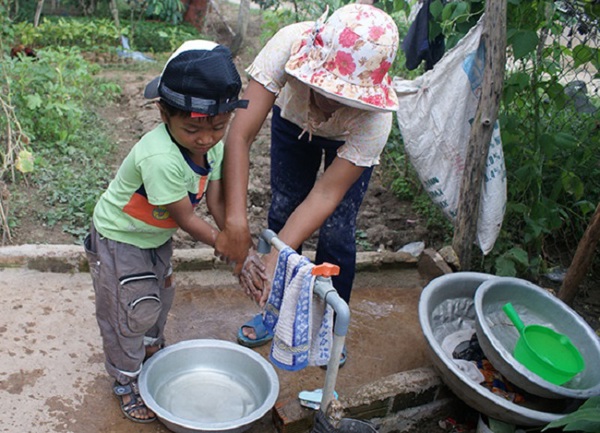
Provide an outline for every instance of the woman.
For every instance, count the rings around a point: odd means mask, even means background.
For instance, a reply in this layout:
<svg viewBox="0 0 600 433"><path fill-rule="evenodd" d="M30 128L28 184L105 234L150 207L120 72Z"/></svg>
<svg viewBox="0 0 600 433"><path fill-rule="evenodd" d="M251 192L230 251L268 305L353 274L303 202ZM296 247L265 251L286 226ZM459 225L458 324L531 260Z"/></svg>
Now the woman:
<svg viewBox="0 0 600 433"><path fill-rule="evenodd" d="M329 262L340 266L340 275L333 278L333 284L344 300L348 303L355 273L356 251L356 218L373 170L388 139L397 102L388 73L398 47L398 30L392 18L381 10L367 4L351 4L338 9L325 21L326 14L315 22L296 23L281 29L265 46L247 70L250 79L243 98L249 100L249 109L236 113L225 143L225 172L226 216L225 225L216 242L215 254L237 264L236 271L240 272L252 242L249 231L246 213L250 146L268 115L272 110L271 163L271 179L272 199L267 224L287 245L299 250L303 242L319 229L319 236L315 263ZM247 260L241 280L247 292L264 306L271 286L257 281L271 276L276 262L276 252L264 257L266 268L256 260ZM268 342L273 336L263 328L260 314L240 328L237 341L251 348ZM322 163L325 171L318 175Z"/></svg>

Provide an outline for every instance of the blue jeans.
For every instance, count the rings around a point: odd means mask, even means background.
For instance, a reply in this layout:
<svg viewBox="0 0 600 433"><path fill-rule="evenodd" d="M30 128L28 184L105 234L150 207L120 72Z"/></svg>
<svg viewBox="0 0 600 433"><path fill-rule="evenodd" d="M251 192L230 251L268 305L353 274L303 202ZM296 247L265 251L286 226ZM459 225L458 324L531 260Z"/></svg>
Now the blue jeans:
<svg viewBox="0 0 600 433"><path fill-rule="evenodd" d="M280 109L274 105L271 129L271 183L272 199L268 215L268 227L276 233L282 229L288 218L296 208L307 196L314 186L323 157L326 169L336 156L336 150L345 143L316 136L309 142L307 132L298 140L302 130L298 126L280 117ZM356 221L359 209L367 189L373 168L369 167L364 170L360 177L347 192L342 201L320 228L315 263L328 262L340 266L340 275L332 278L334 286L344 301L349 302L356 266ZM301 253L301 246L297 252Z"/></svg>

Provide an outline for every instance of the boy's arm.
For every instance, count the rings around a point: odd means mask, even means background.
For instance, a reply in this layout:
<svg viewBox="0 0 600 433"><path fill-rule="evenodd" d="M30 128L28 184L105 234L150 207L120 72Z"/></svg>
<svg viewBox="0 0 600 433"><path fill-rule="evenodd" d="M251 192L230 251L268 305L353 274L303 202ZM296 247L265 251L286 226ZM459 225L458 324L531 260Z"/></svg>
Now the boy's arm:
<svg viewBox="0 0 600 433"><path fill-rule="evenodd" d="M251 78L242 98L249 100L249 107L244 110L237 110L230 126L225 144L225 148L223 168L223 178L225 193L225 221L223 229L218 236L215 248L215 255L236 264L234 273L239 274L252 242L247 219L247 195L249 171L249 155L250 147L272 107L277 96Z"/></svg>
<svg viewBox="0 0 600 433"><path fill-rule="evenodd" d="M190 234L193 238L210 246L214 247L217 235L220 232L210 224L199 217L195 213L192 205L188 197L185 197L178 201L165 206L171 216L176 222L181 229Z"/></svg>
<svg viewBox="0 0 600 433"><path fill-rule="evenodd" d="M224 191L221 180L213 180L208 183L206 194L206 202L209 212L220 229L224 228L225 216L225 208Z"/></svg>

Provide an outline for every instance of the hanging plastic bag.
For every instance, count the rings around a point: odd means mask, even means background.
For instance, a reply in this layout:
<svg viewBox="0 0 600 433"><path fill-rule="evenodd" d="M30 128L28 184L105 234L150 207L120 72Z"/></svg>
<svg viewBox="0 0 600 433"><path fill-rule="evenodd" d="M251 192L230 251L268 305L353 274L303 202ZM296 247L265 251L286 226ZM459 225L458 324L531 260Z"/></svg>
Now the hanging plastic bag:
<svg viewBox="0 0 600 433"><path fill-rule="evenodd" d="M471 127L478 105L483 77L485 49L480 42L482 30L482 18L454 48L445 53L433 68L414 80L405 80L395 77L393 85L399 99L398 121L407 154L429 196L442 210L446 216L455 223L459 204L461 179L463 174ZM499 127L496 121L491 139L482 187L477 227L477 244L485 255L491 251L500 232L506 205L506 173Z"/></svg>

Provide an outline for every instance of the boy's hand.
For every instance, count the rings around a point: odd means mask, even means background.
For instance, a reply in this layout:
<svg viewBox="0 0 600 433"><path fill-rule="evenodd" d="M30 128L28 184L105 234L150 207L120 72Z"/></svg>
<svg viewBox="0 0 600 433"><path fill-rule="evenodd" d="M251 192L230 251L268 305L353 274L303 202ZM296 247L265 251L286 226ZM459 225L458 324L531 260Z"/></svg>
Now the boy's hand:
<svg viewBox="0 0 600 433"><path fill-rule="evenodd" d="M224 261L235 266L234 271L234 275L240 275L245 260L248 254L249 249L253 246L251 237L248 228L233 228L225 226L221 232L217 236L215 243L215 250L214 255Z"/></svg>
<svg viewBox="0 0 600 433"><path fill-rule="evenodd" d="M245 260L240 274L239 275L239 282L244 289L246 294L257 303L260 303L267 278L266 269L257 251L253 248L252 248Z"/></svg>

